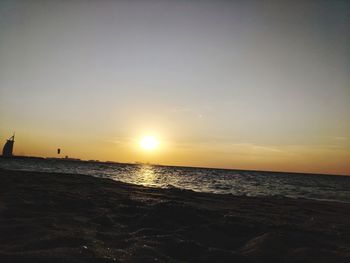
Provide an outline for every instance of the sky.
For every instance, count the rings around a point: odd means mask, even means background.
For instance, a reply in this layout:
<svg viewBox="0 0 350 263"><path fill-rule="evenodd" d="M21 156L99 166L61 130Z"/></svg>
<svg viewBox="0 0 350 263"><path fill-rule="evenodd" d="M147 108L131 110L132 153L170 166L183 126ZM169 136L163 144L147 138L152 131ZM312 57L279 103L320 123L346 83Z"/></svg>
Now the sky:
<svg viewBox="0 0 350 263"><path fill-rule="evenodd" d="M71 157L126 162L149 162L158 164L264 170L340 174L350 175L350 1L198 1L192 0L164 1L87 1L2 1L0 3L0 144L16 131L15 154L36 156L57 157L57 148L61 148L61 155ZM159 139L159 147L151 152L139 148L139 140L146 135L151 135Z"/></svg>

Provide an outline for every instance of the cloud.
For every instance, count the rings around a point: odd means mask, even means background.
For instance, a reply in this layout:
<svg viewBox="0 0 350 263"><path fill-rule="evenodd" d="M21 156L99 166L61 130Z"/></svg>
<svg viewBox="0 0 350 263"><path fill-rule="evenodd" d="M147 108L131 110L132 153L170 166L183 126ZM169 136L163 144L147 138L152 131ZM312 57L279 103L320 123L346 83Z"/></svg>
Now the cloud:
<svg viewBox="0 0 350 263"><path fill-rule="evenodd" d="M342 141L346 141L349 139L346 137L336 136L331 138L335 139L334 140Z"/></svg>
<svg viewBox="0 0 350 263"><path fill-rule="evenodd" d="M170 112L179 113L185 112L189 112L193 111L193 109L185 107L176 107L172 109L171 108Z"/></svg>

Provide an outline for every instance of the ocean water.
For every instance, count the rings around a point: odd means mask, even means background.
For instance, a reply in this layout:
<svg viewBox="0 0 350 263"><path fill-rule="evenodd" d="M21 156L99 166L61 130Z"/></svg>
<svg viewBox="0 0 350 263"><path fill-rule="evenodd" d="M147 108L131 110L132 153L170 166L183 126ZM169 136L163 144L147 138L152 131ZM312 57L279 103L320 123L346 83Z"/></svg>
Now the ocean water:
<svg viewBox="0 0 350 263"><path fill-rule="evenodd" d="M46 172L67 173L91 175L96 177L107 178L124 182L147 186L165 188L174 188L186 189L200 192L204 192L250 196L284 196L294 198L302 198L331 201L350 202L350 177L342 176L286 173L280 173L260 171L232 170L200 168L163 166L138 164L125 164L90 162L85 162L58 160L38 159L4 159L0 158L0 168L15 170L40 171Z"/></svg>

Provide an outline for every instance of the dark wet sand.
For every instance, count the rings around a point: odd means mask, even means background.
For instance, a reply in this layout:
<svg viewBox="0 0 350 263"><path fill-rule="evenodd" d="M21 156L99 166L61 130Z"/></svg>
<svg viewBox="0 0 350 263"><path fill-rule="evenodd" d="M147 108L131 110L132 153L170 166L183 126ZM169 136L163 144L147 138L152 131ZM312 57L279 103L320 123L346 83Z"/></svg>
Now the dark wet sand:
<svg viewBox="0 0 350 263"><path fill-rule="evenodd" d="M342 203L299 200L284 198L255 198L197 193L173 189L159 189L149 188L81 175L38 173L0 170L0 262L319 262L350 262L350 205Z"/></svg>

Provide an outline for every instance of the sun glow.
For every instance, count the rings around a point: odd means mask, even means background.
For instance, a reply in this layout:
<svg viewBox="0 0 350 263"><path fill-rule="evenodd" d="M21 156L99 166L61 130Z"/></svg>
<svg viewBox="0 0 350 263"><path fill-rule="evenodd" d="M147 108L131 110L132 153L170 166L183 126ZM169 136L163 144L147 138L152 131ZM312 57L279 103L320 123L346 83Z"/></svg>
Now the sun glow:
<svg viewBox="0 0 350 263"><path fill-rule="evenodd" d="M151 136L145 136L141 138L140 143L140 147L144 150L148 151L152 151L156 149L159 145L159 142L155 137Z"/></svg>

